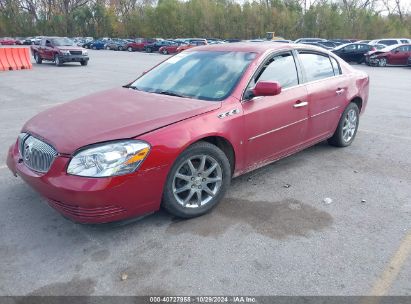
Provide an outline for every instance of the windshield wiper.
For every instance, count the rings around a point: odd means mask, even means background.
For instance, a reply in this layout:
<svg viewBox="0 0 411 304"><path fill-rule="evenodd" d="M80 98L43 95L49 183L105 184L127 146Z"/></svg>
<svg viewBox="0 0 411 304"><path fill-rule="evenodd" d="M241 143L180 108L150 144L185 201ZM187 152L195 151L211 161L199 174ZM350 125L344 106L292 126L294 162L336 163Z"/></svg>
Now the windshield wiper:
<svg viewBox="0 0 411 304"><path fill-rule="evenodd" d="M162 91L153 91L155 92L153 93L166 95L173 96L187 98L189 97L184 95L183 95L173 92L164 90Z"/></svg>

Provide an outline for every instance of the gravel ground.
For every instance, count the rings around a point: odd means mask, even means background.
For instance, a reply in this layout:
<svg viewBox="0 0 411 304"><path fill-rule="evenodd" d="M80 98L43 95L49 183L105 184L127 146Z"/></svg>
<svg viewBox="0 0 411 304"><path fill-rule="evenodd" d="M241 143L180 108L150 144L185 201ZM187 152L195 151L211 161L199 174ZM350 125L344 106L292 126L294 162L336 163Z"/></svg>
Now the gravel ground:
<svg viewBox="0 0 411 304"><path fill-rule="evenodd" d="M411 85L411 68L399 67L377 68L356 66L370 74L371 81L370 96L367 112L362 116L358 134L352 146L340 150L322 143L297 154L235 179L224 201L210 214L193 220L178 220L161 211L127 225L109 225L93 226L76 224L65 219L47 205L43 199L18 178L13 177L5 166L6 150L15 139L25 121L44 109L96 91L120 86L132 80L149 67L167 58L163 55L107 51L90 51L90 63L86 68L74 63L59 68L50 63L34 65L32 70L0 73L0 295L144 295L153 294L176 295L220 294L275 295L366 295L377 289L391 295L411 295L411 261L409 257L411 206ZM328 205L322 201L327 197L333 200ZM125 272L128 279L120 280Z"/></svg>

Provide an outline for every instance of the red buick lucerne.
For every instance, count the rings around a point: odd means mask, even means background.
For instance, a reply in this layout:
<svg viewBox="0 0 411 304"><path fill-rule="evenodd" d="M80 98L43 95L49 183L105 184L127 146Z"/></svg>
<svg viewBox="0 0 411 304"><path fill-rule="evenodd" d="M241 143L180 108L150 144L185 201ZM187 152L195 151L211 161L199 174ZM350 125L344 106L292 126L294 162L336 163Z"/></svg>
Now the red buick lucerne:
<svg viewBox="0 0 411 304"><path fill-rule="evenodd" d="M369 79L366 74L353 68L335 55L323 49L307 45L272 43L266 42L211 45L196 47L169 58L124 87L98 93L46 110L28 121L8 153L7 164L9 169L45 197L51 206L70 219L84 223L101 223L126 219L158 210L161 206L174 215L185 218L199 216L209 211L221 201L230 183L231 178L263 166L327 139L330 144L340 147L349 146L354 140L359 123L359 115L364 112L368 97Z"/></svg>

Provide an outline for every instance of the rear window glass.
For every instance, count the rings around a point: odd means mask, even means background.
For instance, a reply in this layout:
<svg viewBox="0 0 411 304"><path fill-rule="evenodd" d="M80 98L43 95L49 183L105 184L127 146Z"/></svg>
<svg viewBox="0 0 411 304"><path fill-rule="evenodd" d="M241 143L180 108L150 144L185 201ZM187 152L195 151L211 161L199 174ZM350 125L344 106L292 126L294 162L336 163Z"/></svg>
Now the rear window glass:
<svg viewBox="0 0 411 304"><path fill-rule="evenodd" d="M322 79L334 76L334 70L329 57L325 55L318 54L312 53L301 53L299 54L301 62L305 72L306 80L308 82Z"/></svg>

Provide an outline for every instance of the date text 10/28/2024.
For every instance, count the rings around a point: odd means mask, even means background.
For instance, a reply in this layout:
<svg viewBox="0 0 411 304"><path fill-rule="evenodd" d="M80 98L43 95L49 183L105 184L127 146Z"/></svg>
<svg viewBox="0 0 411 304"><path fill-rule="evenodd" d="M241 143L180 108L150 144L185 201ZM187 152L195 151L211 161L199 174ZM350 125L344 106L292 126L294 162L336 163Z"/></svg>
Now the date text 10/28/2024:
<svg viewBox="0 0 411 304"><path fill-rule="evenodd" d="M240 296L194 296L153 296L149 298L149 303L256 303L256 297Z"/></svg>

